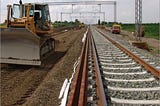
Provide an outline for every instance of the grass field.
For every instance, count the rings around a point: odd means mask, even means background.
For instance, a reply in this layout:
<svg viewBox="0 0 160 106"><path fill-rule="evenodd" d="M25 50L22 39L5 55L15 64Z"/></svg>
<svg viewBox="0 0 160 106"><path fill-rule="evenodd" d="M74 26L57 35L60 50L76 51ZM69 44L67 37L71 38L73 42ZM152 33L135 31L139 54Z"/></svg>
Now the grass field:
<svg viewBox="0 0 160 106"><path fill-rule="evenodd" d="M53 24L54 28L65 27L74 27L78 26L82 24L77 18L74 22L72 21L70 22L66 21L60 22L62 21L55 21Z"/></svg>
<svg viewBox="0 0 160 106"><path fill-rule="evenodd" d="M63 27L68 27L75 26L75 23L73 22L69 22L65 21L63 22L57 21L53 23L54 27L54 28Z"/></svg>
<svg viewBox="0 0 160 106"><path fill-rule="evenodd" d="M145 32L145 37L155 38L156 39L160 39L160 23L146 23L148 24L143 24ZM135 30L135 24L128 24L118 23L122 25L122 30L131 31L129 32L134 32ZM111 27L113 23L114 22L105 23L105 22L101 24L108 26L109 27Z"/></svg>
<svg viewBox="0 0 160 106"><path fill-rule="evenodd" d="M145 37L155 38L156 39L160 39L160 28L159 24L143 24L145 32ZM134 32L135 28L135 25L133 24L122 24L122 29L125 30L129 31Z"/></svg>

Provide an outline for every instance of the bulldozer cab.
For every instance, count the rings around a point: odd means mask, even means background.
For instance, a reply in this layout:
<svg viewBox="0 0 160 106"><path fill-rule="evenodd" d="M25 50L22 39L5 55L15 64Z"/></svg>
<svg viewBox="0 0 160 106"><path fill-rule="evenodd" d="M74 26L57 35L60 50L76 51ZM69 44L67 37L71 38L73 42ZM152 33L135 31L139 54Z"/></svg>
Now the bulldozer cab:
<svg viewBox="0 0 160 106"><path fill-rule="evenodd" d="M50 21L50 17L49 12L48 4L35 4L27 3L25 4L13 4L12 11L12 17L14 18L18 18L27 17L28 13L27 15L27 11L29 8L29 16L32 17L38 14L35 13L39 13L41 18L46 20ZM30 5L30 7L27 6Z"/></svg>
<svg viewBox="0 0 160 106"><path fill-rule="evenodd" d="M43 30L45 31L50 30L50 26L49 25L51 22L50 17L48 4L30 4L26 3L28 4L13 4L13 6L11 12L11 18L16 19L21 19L26 17L30 18L28 17L32 18L30 17L34 18L34 23L36 31L37 30Z"/></svg>
<svg viewBox="0 0 160 106"><path fill-rule="evenodd" d="M51 29L50 28L47 24L47 23L51 23L50 18L48 5L41 5L35 4L34 7L36 9L33 10L34 16L34 18L36 29L47 30Z"/></svg>

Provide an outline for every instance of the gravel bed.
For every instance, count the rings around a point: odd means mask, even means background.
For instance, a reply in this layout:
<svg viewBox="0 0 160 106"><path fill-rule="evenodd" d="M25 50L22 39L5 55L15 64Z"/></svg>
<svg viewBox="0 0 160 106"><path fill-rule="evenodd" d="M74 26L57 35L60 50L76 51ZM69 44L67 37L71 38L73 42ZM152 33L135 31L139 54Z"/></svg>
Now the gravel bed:
<svg viewBox="0 0 160 106"><path fill-rule="evenodd" d="M102 54L100 53L104 53L109 55L113 55L122 54L124 53L121 51L117 48L118 49L114 48L110 49L109 48L105 48L101 50L101 47L100 47L96 49L99 49L98 53Z"/></svg>
<svg viewBox="0 0 160 106"><path fill-rule="evenodd" d="M137 100L158 100L160 98L160 94L159 91L117 91L109 90L108 93L111 97L122 99L126 99Z"/></svg>
<svg viewBox="0 0 160 106"><path fill-rule="evenodd" d="M103 54L102 55L104 54L113 55L126 55L121 51L117 51L119 50L115 51L116 50L113 51L106 49L102 49L104 50L99 50L98 53L99 55ZM107 50L107 51L106 52L106 50Z"/></svg>
<svg viewBox="0 0 160 106"><path fill-rule="evenodd" d="M148 73L147 74L139 75L140 74L130 75L108 75L104 74L104 75L106 78L115 79L123 79L127 80L140 79L147 79L152 77L152 75Z"/></svg>
<svg viewBox="0 0 160 106"><path fill-rule="evenodd" d="M104 69L102 65L100 69L103 71L110 72L120 73L118 72L129 73L138 72L142 72L146 70L142 69L133 69L123 70L109 69Z"/></svg>
<svg viewBox="0 0 160 106"><path fill-rule="evenodd" d="M120 62L119 63L121 62L130 60L130 58L126 57L106 57L98 56L99 59L108 60L116 62Z"/></svg>
<svg viewBox="0 0 160 106"><path fill-rule="evenodd" d="M101 58L101 57L104 58L130 58L124 54L98 54L98 57Z"/></svg>
<svg viewBox="0 0 160 106"><path fill-rule="evenodd" d="M88 84L87 99L87 104L88 106L92 106L97 105L97 101L96 97L97 99L96 85L96 77L94 68L95 66L94 67L94 62L92 52L91 44L89 44L88 59L88 67L89 71L87 72L88 74Z"/></svg>
<svg viewBox="0 0 160 106"><path fill-rule="evenodd" d="M138 82L117 82L109 81L105 81L105 85L110 85L108 86L115 87L128 88L146 88L155 87L159 87L159 82L155 80L154 81L150 81Z"/></svg>
<svg viewBox="0 0 160 106"><path fill-rule="evenodd" d="M115 48L113 47L112 49L103 47L103 45L99 46L96 48L99 50L98 53L103 54L123 54L123 51L121 51L117 48ZM107 46L107 45L106 44L106 46ZM113 52L113 50L114 50L114 51Z"/></svg>
<svg viewBox="0 0 160 106"><path fill-rule="evenodd" d="M151 104L147 105L141 104L143 105L137 104L138 105L134 104L135 105L131 104L122 104L114 103L110 103L112 104L108 106L160 106L157 104L158 105L155 104Z"/></svg>
<svg viewBox="0 0 160 106"><path fill-rule="evenodd" d="M100 36L96 36L98 35L96 31L94 32L93 30L93 36L95 40L96 44L97 51L100 65L100 69L103 74L103 78L116 79L134 80L137 79L144 79L153 78L153 76L151 73L141 74L137 74L129 75L129 73L142 72L147 71L141 66L136 63L137 64L128 64L136 61L134 61L134 60L129 57L125 57L128 56L125 54L116 47L113 44L106 40L103 40L106 38ZM105 91L108 98L108 96L121 99L140 100L157 100L160 98L160 94L159 91L153 91L155 90L149 91L123 91L111 90L117 87L122 88L146 88L159 87L160 85L158 81L153 79L153 81L142 81L136 82L138 81L128 82L112 81L104 80ZM122 45L127 49L132 52L140 58L147 62L148 64L152 64L153 67L157 67L158 65L160 68L160 59L153 56L150 53L135 47L129 44L129 43L119 39L115 36L109 33L107 33L108 35L109 36ZM109 106L137 106L135 105L129 105L131 104L124 105L126 104L121 104L111 103L113 104L109 104ZM126 76L126 74L124 75L117 74L117 75L111 73L128 73ZM156 105L143 105L144 106L158 106ZM121 68L119 69L109 69L111 68ZM110 72L110 73L106 74L102 72ZM115 64L119 64L117 65L112 65L112 63ZM122 65L118 65L122 63L124 64ZM132 69L127 69L128 68L134 68ZM109 86L112 87L114 88L109 88ZM126 69L122 69L122 68L126 68ZM138 106L142 106L141 105L137 105ZM109 63L109 65L106 64ZM107 87L108 85L108 89Z"/></svg>
<svg viewBox="0 0 160 106"><path fill-rule="evenodd" d="M132 68L141 66L139 64L127 65L128 64L124 65L113 65L115 64L111 65L106 65L108 64L104 65L102 64L104 63L100 63L100 65L102 65L104 67L117 68L129 68L127 67Z"/></svg>
<svg viewBox="0 0 160 106"><path fill-rule="evenodd" d="M150 64L154 67L159 66L160 62L160 58L158 58L154 56L149 52L148 52L145 50L140 49L133 46L128 43L130 42L126 42L123 40L118 39L114 36L112 36L109 32L108 35L109 36L114 39L115 39L115 41L119 42L121 44L127 49L133 52L134 52L134 54L138 56L142 56L148 59L152 62L158 63L155 65ZM143 57L142 59L144 60Z"/></svg>
<svg viewBox="0 0 160 106"><path fill-rule="evenodd" d="M135 62L131 59L129 59L122 61L124 60L120 61L116 60L116 61L110 59L109 61L109 59L107 60L102 58L98 58L100 62L110 63L114 63L112 64L117 63L124 61L122 62L125 63L130 63Z"/></svg>
<svg viewBox="0 0 160 106"><path fill-rule="evenodd" d="M124 56L120 55L108 55L110 56L106 55L98 55L99 58L112 59L116 58L117 59L129 59L129 56L123 55Z"/></svg>

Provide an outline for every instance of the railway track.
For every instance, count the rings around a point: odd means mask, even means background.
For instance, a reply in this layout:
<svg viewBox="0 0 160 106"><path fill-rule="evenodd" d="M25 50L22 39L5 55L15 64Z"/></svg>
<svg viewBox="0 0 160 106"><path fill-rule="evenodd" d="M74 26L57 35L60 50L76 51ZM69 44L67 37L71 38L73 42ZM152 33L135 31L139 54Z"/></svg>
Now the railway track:
<svg viewBox="0 0 160 106"><path fill-rule="evenodd" d="M115 41L113 41L111 37L95 29L95 27L91 27L83 49L81 55L80 63L76 74L72 84L68 99L68 106L83 106L87 105L92 106L107 106L105 105L121 106L146 105L150 105L159 106L160 102L160 86L159 84L160 72L157 70L159 66L154 61L149 59L144 55L143 57L144 60L140 59L142 58L137 56L141 56L139 50L137 50L133 47L126 46L126 44L124 49L124 41L121 46L121 44ZM147 60L149 61L144 61Z"/></svg>
<svg viewBox="0 0 160 106"><path fill-rule="evenodd" d="M88 36L84 45L81 53L80 65L78 67L77 72L73 81L72 86L68 100L68 106L77 106L94 105L107 105L106 98L103 86L103 82L102 81L98 64L98 60L96 56L95 46L93 42L93 39L91 35L91 33L89 30L88 35Z"/></svg>

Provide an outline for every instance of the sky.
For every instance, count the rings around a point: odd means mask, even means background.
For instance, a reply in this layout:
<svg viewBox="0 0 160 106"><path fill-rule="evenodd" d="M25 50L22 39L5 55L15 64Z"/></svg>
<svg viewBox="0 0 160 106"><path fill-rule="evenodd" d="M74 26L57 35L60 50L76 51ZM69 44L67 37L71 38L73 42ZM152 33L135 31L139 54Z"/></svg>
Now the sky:
<svg viewBox="0 0 160 106"><path fill-rule="evenodd" d="M73 21L77 18L81 21L88 24L89 23L97 23L97 21L100 17L100 20L104 20L108 22L113 22L114 20L114 10L113 5L102 5L101 8L101 12L105 12L103 13L99 13L93 14L87 13L89 14L78 14L78 12L97 12L99 11L99 7L94 5L84 6L86 5L77 5L73 7L73 11L76 13L70 15L68 14L64 14L64 12L71 12L72 7L69 5L65 5L59 6L51 5L49 6L50 10L50 14L52 22L56 21L60 21L61 19L61 12L63 12L62 17L62 21L66 21L65 20L69 21ZM160 0L142 0L142 22L145 23L159 23L160 21ZM127 23L134 23L135 21L135 0L114 0L117 1L117 20L118 22ZM19 3L19 0L0 0L0 22L2 23L6 19L7 13L7 4L10 4ZM22 0L23 3L32 2L30 3L37 2L43 2L47 1L60 2L83 1L87 1L85 0ZM108 1L106 0L87 0L90 1ZM113 0L109 0L111 1Z"/></svg>

